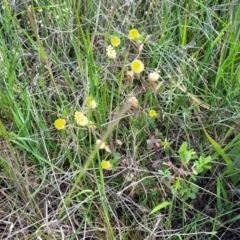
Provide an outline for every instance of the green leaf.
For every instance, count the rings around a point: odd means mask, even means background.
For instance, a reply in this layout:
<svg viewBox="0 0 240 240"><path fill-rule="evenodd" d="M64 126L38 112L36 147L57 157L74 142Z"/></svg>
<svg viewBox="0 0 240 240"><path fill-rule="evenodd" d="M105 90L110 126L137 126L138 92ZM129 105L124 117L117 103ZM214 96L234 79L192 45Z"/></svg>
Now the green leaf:
<svg viewBox="0 0 240 240"><path fill-rule="evenodd" d="M152 214L162 209L163 208L164 208L170 204L170 202L166 201L164 202L163 202L154 208L149 214Z"/></svg>
<svg viewBox="0 0 240 240"><path fill-rule="evenodd" d="M114 159L118 160L121 159L121 154L118 152L117 151L114 155Z"/></svg>
<svg viewBox="0 0 240 240"><path fill-rule="evenodd" d="M188 194L188 197L192 198L190 199L195 199L196 198L196 194L192 192Z"/></svg>
<svg viewBox="0 0 240 240"><path fill-rule="evenodd" d="M210 162L211 160L211 156L207 156L209 157L204 158L204 163L206 164Z"/></svg>
<svg viewBox="0 0 240 240"><path fill-rule="evenodd" d="M230 169L233 167L233 163L231 159L229 157L225 152L223 148L212 138L211 137L203 127L203 129L207 138L214 148L219 155L222 156L222 157L225 161L227 165L227 168Z"/></svg>
<svg viewBox="0 0 240 240"><path fill-rule="evenodd" d="M184 159L183 160L188 163L190 161L191 157L191 153L189 151L185 151L184 154Z"/></svg>
<svg viewBox="0 0 240 240"><path fill-rule="evenodd" d="M186 151L188 146L188 143L187 142L183 142L180 147L178 152L180 153Z"/></svg>
<svg viewBox="0 0 240 240"><path fill-rule="evenodd" d="M204 165L204 168L207 169L211 169L211 166L209 165Z"/></svg>

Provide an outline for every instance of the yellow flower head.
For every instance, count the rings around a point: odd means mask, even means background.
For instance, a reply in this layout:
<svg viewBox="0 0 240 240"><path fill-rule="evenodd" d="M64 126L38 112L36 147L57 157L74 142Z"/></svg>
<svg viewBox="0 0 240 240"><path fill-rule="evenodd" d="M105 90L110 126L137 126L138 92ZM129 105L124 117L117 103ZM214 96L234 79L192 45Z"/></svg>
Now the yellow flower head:
<svg viewBox="0 0 240 240"><path fill-rule="evenodd" d="M119 37L115 36L114 35L111 39L111 42L112 46L116 47L119 46L121 41Z"/></svg>
<svg viewBox="0 0 240 240"><path fill-rule="evenodd" d="M114 48L112 47L114 46L109 45L106 49L107 56L112 59L115 59L116 57L116 52Z"/></svg>
<svg viewBox="0 0 240 240"><path fill-rule="evenodd" d="M78 125L83 126L87 126L89 123L89 121L87 117L82 113L77 111L76 113L75 111L75 120Z"/></svg>
<svg viewBox="0 0 240 240"><path fill-rule="evenodd" d="M159 77L160 77L159 73L155 70L155 71L150 73L148 77L149 82L154 82L158 81Z"/></svg>
<svg viewBox="0 0 240 240"><path fill-rule="evenodd" d="M157 116L157 112L155 110L151 109L150 111L149 109L149 115L152 119L153 118Z"/></svg>
<svg viewBox="0 0 240 240"><path fill-rule="evenodd" d="M92 96L90 96L86 98L86 102L89 107L93 109L95 109L97 106L97 104L95 100Z"/></svg>
<svg viewBox="0 0 240 240"><path fill-rule="evenodd" d="M137 60L134 60L131 64L131 69L132 69L134 73L141 73L144 69L144 65L141 61L136 59Z"/></svg>
<svg viewBox="0 0 240 240"><path fill-rule="evenodd" d="M138 105L138 101L136 97L131 97L128 99L128 103L133 107L137 107Z"/></svg>
<svg viewBox="0 0 240 240"><path fill-rule="evenodd" d="M106 160L103 160L101 163L101 167L104 169L109 170L113 167L112 166L110 162Z"/></svg>
<svg viewBox="0 0 240 240"><path fill-rule="evenodd" d="M139 35L140 35L137 29L131 29L129 32L129 38L134 40L138 39Z"/></svg>
<svg viewBox="0 0 240 240"><path fill-rule="evenodd" d="M60 118L59 117L56 121L55 119L54 125L56 128L56 129L60 130L65 128L66 122L64 119Z"/></svg>

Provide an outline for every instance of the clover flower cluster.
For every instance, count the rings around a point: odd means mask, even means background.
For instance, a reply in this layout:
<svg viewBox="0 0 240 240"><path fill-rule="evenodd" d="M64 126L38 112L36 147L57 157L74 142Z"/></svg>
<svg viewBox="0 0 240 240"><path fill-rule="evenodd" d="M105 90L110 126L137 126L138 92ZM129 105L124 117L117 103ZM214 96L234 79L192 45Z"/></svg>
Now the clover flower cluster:
<svg viewBox="0 0 240 240"><path fill-rule="evenodd" d="M128 80L132 80L135 75L139 78L144 71L145 67L143 62L139 58L141 52L143 48L144 42L142 39L141 35L138 30L134 28L129 31L128 36L131 41L135 43L136 46L138 46L139 53L137 57L129 64L130 68L126 72L126 76ZM106 47L106 54L111 60L116 61L118 48L121 44L121 38L117 35L113 35L110 39L111 44ZM88 116L82 111L76 111L74 114L75 123L79 126L85 128L91 128L95 129L95 126L93 122L89 120ZM156 68L155 70L149 73L147 78L150 86L155 86L160 78L159 72ZM112 153L109 146L104 140L96 139L96 147L100 150L104 150L109 153ZM59 118L55 120L54 125L57 130L64 130L67 126L67 120L63 118ZM85 101L87 108L93 110L97 108L98 104L94 97L88 96ZM130 108L142 109L139 106L139 100L134 96L128 98L127 102ZM111 161L105 159L100 162L101 169L110 170L113 168ZM158 117L158 113L153 109L148 109L148 116L153 119ZM164 143L164 147L167 147L168 143L166 140Z"/></svg>
<svg viewBox="0 0 240 240"><path fill-rule="evenodd" d="M107 56L111 59L116 59L117 55L117 53L114 47L118 47L121 43L120 37L115 35L116 36L112 36L110 40L111 44L112 45L107 46L106 51ZM141 73L144 69L144 65L140 60L136 59L131 63L131 68L133 72L137 74ZM138 40L140 36L140 35L137 29L131 29L128 35L131 40Z"/></svg>
<svg viewBox="0 0 240 240"><path fill-rule="evenodd" d="M83 112L77 111L74 114L74 118L77 125L83 127L94 127L94 123L88 119L88 118ZM65 129L67 125L67 121L65 119L61 118L57 118L54 122L54 125L57 130L61 130ZM111 151L108 144L105 142L99 139L97 139L96 142L96 147L100 148L98 149L103 149L107 152L111 153ZM88 96L86 99L86 104L90 109L94 109L97 107L97 103L95 99L91 96ZM111 170L112 168L112 164L107 160L102 160L101 165L102 168L106 170Z"/></svg>
<svg viewBox="0 0 240 240"><path fill-rule="evenodd" d="M133 79L135 74L138 75L142 73L144 71L145 67L143 62L137 58L130 63L130 66L131 70L127 70L126 75L127 79L129 80ZM117 35L113 35L110 39L111 45L108 46L106 50L107 56L111 59L116 59L117 55L117 53L116 48L121 44L121 40L119 36ZM141 35L138 30L134 28L129 31L128 35L129 39L135 42L138 47L139 51L139 55L142 50L144 42L145 41L141 39ZM155 69L155 70L149 73L148 78L149 86L153 88L153 89L157 89L158 85L158 81L160 77L159 73L157 69ZM133 96L128 99L128 103L133 107L138 107L138 100L137 98ZM151 118L155 118L159 115L157 113L154 109L150 109L152 110L149 110L148 114ZM151 37L147 36L145 40L146 41Z"/></svg>
<svg viewBox="0 0 240 240"><path fill-rule="evenodd" d="M88 118L83 112L77 111L74 114L74 116L76 124L82 127L90 126L94 126L94 123L88 119ZM59 118L54 121L54 125L57 130L61 130L65 129L66 125L67 125L67 121L66 120L62 118ZM95 99L92 96L88 96L86 99L86 104L90 109L94 109L97 107L97 103Z"/></svg>

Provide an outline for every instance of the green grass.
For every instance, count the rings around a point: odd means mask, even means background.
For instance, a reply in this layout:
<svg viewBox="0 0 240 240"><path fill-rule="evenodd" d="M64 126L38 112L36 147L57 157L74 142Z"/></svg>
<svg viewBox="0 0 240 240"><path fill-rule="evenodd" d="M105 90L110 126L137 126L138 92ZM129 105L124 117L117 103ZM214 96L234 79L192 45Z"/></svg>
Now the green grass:
<svg viewBox="0 0 240 240"><path fill-rule="evenodd" d="M240 7L237 1L166 1L74 1L10 1L4 0L0 13L0 171L1 176L0 201L0 239L120 239L124 240L137 239L236 239L239 235L239 201L240 109L239 105L240 71ZM116 48L117 58L113 60L107 57L106 50L112 35L120 36L121 44ZM144 63L144 71L130 79L126 76L135 57ZM75 111L81 111L95 126L79 126L74 119ZM155 68L159 71L160 78L154 86L149 83L148 76ZM57 118L66 119L66 127L60 131L55 128L54 123ZM129 40L128 33L133 28L137 28L140 34L139 40ZM97 109L88 108L86 100L91 95L97 103ZM106 142L111 152L96 146L97 138ZM138 99L138 107L131 107L128 101L131 96ZM109 160L112 166L110 170L102 169L102 160ZM148 113L153 108L158 114L156 118L151 118Z"/></svg>

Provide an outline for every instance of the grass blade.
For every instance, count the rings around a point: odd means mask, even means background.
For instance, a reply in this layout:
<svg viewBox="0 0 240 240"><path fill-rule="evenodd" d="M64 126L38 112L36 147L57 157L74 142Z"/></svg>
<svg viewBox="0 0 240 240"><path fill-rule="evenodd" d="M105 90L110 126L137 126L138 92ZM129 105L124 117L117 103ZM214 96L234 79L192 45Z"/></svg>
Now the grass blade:
<svg viewBox="0 0 240 240"><path fill-rule="evenodd" d="M162 202L162 203L158 205L154 208L153 209L149 214L152 214L162 209L163 208L164 208L170 204L170 202L166 201L164 202Z"/></svg>

